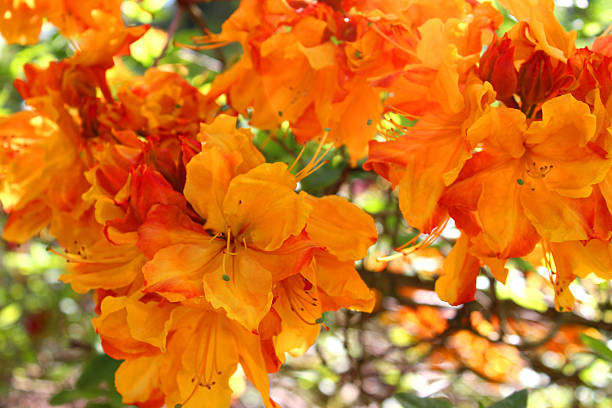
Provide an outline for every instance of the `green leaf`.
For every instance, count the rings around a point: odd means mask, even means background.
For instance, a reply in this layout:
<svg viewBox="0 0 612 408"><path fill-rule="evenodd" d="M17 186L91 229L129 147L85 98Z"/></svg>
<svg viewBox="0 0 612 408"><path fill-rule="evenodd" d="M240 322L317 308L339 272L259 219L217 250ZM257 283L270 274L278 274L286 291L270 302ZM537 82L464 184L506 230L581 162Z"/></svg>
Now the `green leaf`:
<svg viewBox="0 0 612 408"><path fill-rule="evenodd" d="M587 335L581 332L580 338L583 343L589 347L601 358L609 362L612 362L612 351L604 342L600 340Z"/></svg>
<svg viewBox="0 0 612 408"><path fill-rule="evenodd" d="M420 398L415 395L407 393L399 393L394 396L403 408L452 408L452 404L449 400L442 398Z"/></svg>
<svg viewBox="0 0 612 408"><path fill-rule="evenodd" d="M77 381L76 385L78 389L89 388L96 388L100 383L114 384L114 374L121 362L113 359L104 354L96 354L88 361L85 364L81 375Z"/></svg>
<svg viewBox="0 0 612 408"><path fill-rule="evenodd" d="M71 390L67 390L61 391L51 397L49 401L50 405L60 405L69 404L77 400L84 399L93 399L105 396L108 392L108 391L97 389L89 389L85 390L81 389L75 389Z"/></svg>
<svg viewBox="0 0 612 408"><path fill-rule="evenodd" d="M506 398L491 405L489 408L527 408L528 390L522 390L516 392L512 394Z"/></svg>

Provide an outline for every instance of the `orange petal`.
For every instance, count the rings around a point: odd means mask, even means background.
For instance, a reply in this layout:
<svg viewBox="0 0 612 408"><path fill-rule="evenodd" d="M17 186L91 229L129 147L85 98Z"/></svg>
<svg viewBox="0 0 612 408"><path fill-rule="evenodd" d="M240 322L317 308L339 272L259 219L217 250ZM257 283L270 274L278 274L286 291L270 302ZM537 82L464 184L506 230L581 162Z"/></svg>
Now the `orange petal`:
<svg viewBox="0 0 612 408"><path fill-rule="evenodd" d="M287 166L283 163L265 163L242 175L235 177L231 182L223 203L223 212L233 235L239 236L238 243L245 239L247 244L266 251L272 251L279 248L290 235L298 235L304 227L311 208L306 202L303 196L295 193L294 189L296 185L295 179L287 170Z"/></svg>
<svg viewBox="0 0 612 408"><path fill-rule="evenodd" d="M474 299L476 288L476 279L480 270L480 263L477 258L468 253L468 248L469 238L463 233L455 244L445 260L443 268L444 272L438 279L435 284L435 288L436 292L441 299L453 305L457 305L471 301Z"/></svg>
<svg viewBox="0 0 612 408"><path fill-rule="evenodd" d="M232 152L226 153L213 146L194 156L186 166L186 181L184 189L185 197L199 215L206 220L205 228L221 232L226 230L226 222L222 210L224 198L230 182L235 175L236 168L241 164L242 158L239 152Z"/></svg>
<svg viewBox="0 0 612 408"><path fill-rule="evenodd" d="M584 240L589 237L591 229L589 222L590 215L588 210L582 207L586 199L573 199L562 196L545 188L542 182L531 178L530 182L534 188L521 188L520 201L526 216L541 236L553 242Z"/></svg>
<svg viewBox="0 0 612 408"><path fill-rule="evenodd" d="M205 296L214 308L224 308L229 318L235 320L250 330L256 330L263 318L270 308L272 301L272 280L271 273L260 265L255 259L250 256L250 251L238 245L232 254L220 252L213 262L209 265L202 279Z"/></svg>
<svg viewBox="0 0 612 408"><path fill-rule="evenodd" d="M138 229L138 247L148 258L152 258L158 250L172 245L181 243L186 244L199 244L206 239L210 239L204 230L203 226L194 222L186 213L182 208L176 206L156 205L149 212L145 221Z"/></svg>
<svg viewBox="0 0 612 408"><path fill-rule="evenodd" d="M177 302L190 298L204 295L204 289L202 285L202 278L206 272L220 267L219 255L223 252L224 243L218 240L211 240L203 236L200 245L190 244L178 244L159 250L152 259L143 266L142 271L144 275L146 285L144 291L150 293L158 293L172 302Z"/></svg>
<svg viewBox="0 0 612 408"><path fill-rule="evenodd" d="M312 265L316 273L317 284L323 303L324 310L337 310L341 308L347 308L367 312L371 312L375 304L376 297L373 291L364 283L359 274L355 269L353 261L347 261L343 262L328 254L323 253L317 255Z"/></svg>
<svg viewBox="0 0 612 408"><path fill-rule="evenodd" d="M340 196L327 196L319 199L305 194L307 204L311 205L313 209L307 221L306 230L309 237L324 246L341 261L361 259L367 255L368 248L377 241L377 231L372 217L356 206Z"/></svg>
<svg viewBox="0 0 612 408"><path fill-rule="evenodd" d="M482 224L484 241L496 257L503 258L522 256L530 252L539 239L536 230L525 216L520 198L523 190L530 189L527 185L520 185L517 180L521 179L521 162L517 160L511 160L504 163L500 163L491 169L485 170L477 177L481 177L483 185L482 192L478 202L478 215Z"/></svg>
<svg viewBox="0 0 612 408"><path fill-rule="evenodd" d="M23 243L30 239L48 225L51 220L52 212L48 205L44 201L36 200L29 203L23 208L11 212L2 232L2 238L8 242Z"/></svg>
<svg viewBox="0 0 612 408"><path fill-rule="evenodd" d="M163 404L163 395L160 389L160 368L164 357L160 354L155 356L145 356L124 361L119 367L115 373L115 384L117 391L121 394L123 403L131 405L136 404L140 405L147 402L153 401L157 401L160 406Z"/></svg>

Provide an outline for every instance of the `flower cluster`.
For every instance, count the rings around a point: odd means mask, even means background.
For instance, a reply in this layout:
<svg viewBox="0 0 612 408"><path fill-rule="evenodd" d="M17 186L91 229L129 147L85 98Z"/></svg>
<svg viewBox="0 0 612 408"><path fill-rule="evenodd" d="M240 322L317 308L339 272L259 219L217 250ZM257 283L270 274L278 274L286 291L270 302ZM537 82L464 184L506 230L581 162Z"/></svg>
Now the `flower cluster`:
<svg viewBox="0 0 612 408"><path fill-rule="evenodd" d="M353 163L367 155L367 142L374 138L383 109L382 92L396 95L388 101L414 116L436 102L446 106L446 101L435 99L448 90L444 86L464 74L468 66L465 61L476 61L483 45L491 39L495 29L501 22L501 15L489 4L451 0L442 2L385 0L299 1L272 0L268 1L245 0L224 25L221 34L201 38L205 48L238 41L245 52L239 62L214 80L211 95L227 94L229 106L239 113L250 116L252 126L271 130L287 120L299 142L318 138L324 131L339 145L346 145ZM458 90L448 96L455 107L459 96Z"/></svg>
<svg viewBox="0 0 612 408"><path fill-rule="evenodd" d="M111 26L120 29L123 25L120 9L122 0L92 0L84 2L57 0L5 0L0 5L0 33L8 43L31 44L37 43L43 22L47 20L59 29L61 33L67 37L76 36L88 30L107 31Z"/></svg>
<svg viewBox="0 0 612 408"><path fill-rule="evenodd" d="M611 278L612 254L609 242L612 235L610 172L612 54L610 50L611 36L601 37L589 48L575 50L574 34L565 32L553 15L553 2L541 1L525 6L523 2L506 0L501 3L520 21L501 38L495 38L479 58L453 75L460 80L447 84L448 93L439 95L443 101L457 91L456 104L446 102L420 116L415 127L404 129L400 137L389 136L386 142L372 141L366 168L373 169L399 187L400 207L408 223L435 238L451 217L463 234L445 261L443 276L435 283L439 296L453 305L473 300L479 268L485 264L499 281L506 281L505 263L510 258L528 256L541 241L555 289L555 305L560 310L571 310L574 299L568 287L575 277L593 272L605 279Z"/></svg>
<svg viewBox="0 0 612 408"><path fill-rule="evenodd" d="M237 127L237 117L220 115L210 120L210 100L175 73L150 68L143 77L113 79L114 56L146 31L146 27L85 31L76 55L42 69L27 65L26 78L15 85L31 109L0 120L0 201L10 215L2 237L21 244L47 226L62 248L69 268L61 278L79 292L95 291L97 317L93 321L107 355L125 360L116 373L116 385L126 403L142 406L228 406L231 395L229 380L239 362L270 408L276 404L268 396L268 372L277 372L287 353L302 354L314 342L323 323L322 313L344 307L370 312L376 298L359 277L354 265L377 239L373 219L345 199L337 196L318 198L298 190L298 182L319 167L323 149L299 172L283 163L268 163L252 142L252 131Z"/></svg>

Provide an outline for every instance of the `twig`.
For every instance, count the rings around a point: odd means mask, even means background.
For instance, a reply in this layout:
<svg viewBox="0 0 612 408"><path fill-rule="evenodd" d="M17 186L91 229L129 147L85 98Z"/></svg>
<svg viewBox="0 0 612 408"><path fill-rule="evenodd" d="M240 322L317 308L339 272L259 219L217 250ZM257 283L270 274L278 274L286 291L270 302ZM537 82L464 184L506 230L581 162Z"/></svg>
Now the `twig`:
<svg viewBox="0 0 612 408"><path fill-rule="evenodd" d="M188 0L178 0L178 4L186 10L192 20L196 25L204 34L208 34L209 30L203 14L199 7L192 1ZM222 65L221 72L226 64L225 58L223 54L219 48L214 48L215 55Z"/></svg>
<svg viewBox="0 0 612 408"><path fill-rule="evenodd" d="M174 35L179 25L181 17L183 12L183 8L179 6L169 25L167 33L167 38L163 48L161 52L155 59L152 65L154 67L156 67L161 59L166 53L171 39Z"/></svg>

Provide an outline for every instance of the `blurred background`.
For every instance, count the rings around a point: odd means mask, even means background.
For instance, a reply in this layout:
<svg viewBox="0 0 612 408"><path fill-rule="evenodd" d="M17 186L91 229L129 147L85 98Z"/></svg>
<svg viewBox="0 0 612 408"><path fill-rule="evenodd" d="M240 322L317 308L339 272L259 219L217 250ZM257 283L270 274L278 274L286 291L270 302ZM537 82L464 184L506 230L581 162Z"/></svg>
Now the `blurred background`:
<svg viewBox="0 0 612 408"><path fill-rule="evenodd" d="M313 194L341 194L374 216L381 237L369 256L357 266L368 285L378 291L379 301L374 314L363 314L345 310L324 315L325 325L316 344L302 357L290 359L271 379L272 397L285 408L320 407L487 407L518 390L529 388L529 407L612 407L612 305L610 283L593 278L575 282L571 288L578 302L573 313L556 313L548 270L538 262L541 257L513 260L506 286L481 273L475 301L457 308L439 301L432 288L445 256L460 233L451 224L431 247L386 263L376 259L414 237L418 233L407 227L398 211L397 199L389 185L374 174L350 167L343 148L331 152L329 164L302 182L302 188ZM21 247L0 242L0 407L122 407L120 396L114 391L113 374L119 363L104 355L90 322L94 305L89 295L80 296L58 280L66 261L46 251L54 239L44 235ZM205 92L215 75L238 59L241 51L238 45L202 52L175 46L173 42L189 44L192 36L201 34L204 26L216 33L239 1L207 1L188 4L179 19L175 19L177 3L165 0L125 1L122 9L127 25L149 23L156 27L135 44L123 62L131 71L142 74L151 65L175 64L185 66L183 73L191 84ZM27 47L5 44L0 37L0 116L23 109L23 102L11 83L23 75L24 63L42 65L72 55L69 43L50 26L44 27L39 44ZM578 47L586 46L612 22L612 9L608 0L557 0L556 14L565 28L578 31ZM256 130L255 140L269 160L292 162L300 149L286 128L274 134ZM233 407L261 407L261 400L239 371L232 377ZM168 30L174 26L172 40L168 42ZM501 31L513 24L510 16ZM1 214L0 227L7 217Z"/></svg>

